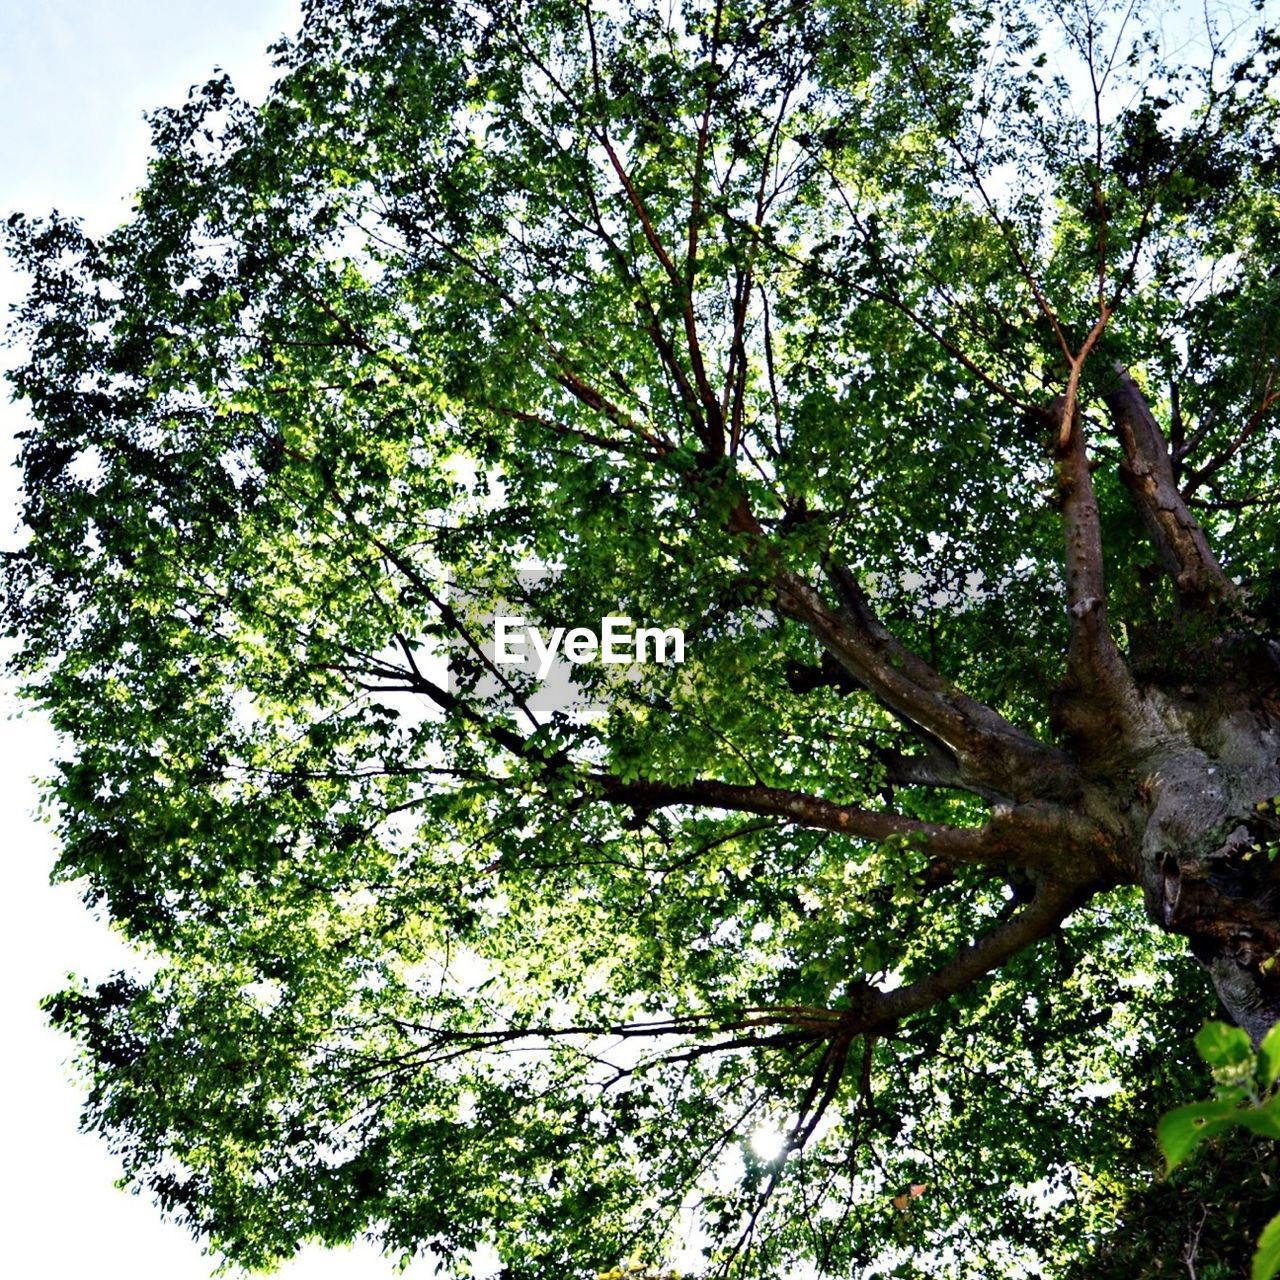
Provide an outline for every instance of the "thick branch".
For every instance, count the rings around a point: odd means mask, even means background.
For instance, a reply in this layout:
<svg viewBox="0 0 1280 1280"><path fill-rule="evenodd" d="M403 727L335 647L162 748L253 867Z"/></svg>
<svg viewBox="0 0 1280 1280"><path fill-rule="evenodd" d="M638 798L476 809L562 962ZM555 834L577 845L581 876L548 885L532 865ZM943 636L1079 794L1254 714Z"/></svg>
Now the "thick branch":
<svg viewBox="0 0 1280 1280"><path fill-rule="evenodd" d="M1065 541L1065 564L1070 636L1068 654L1068 678L1074 692L1118 703L1133 692L1132 678L1110 632L1106 616L1106 600L1099 510L1094 492L1081 415L1076 407L1055 399L1048 412L1055 429L1062 419L1066 428L1056 431L1057 479Z"/></svg>
<svg viewBox="0 0 1280 1280"><path fill-rule="evenodd" d="M834 612L811 585L788 570L778 576L779 609L807 627L839 664L909 726L926 731L953 752L969 777L1015 798L1072 793L1077 785L1076 773L1066 757L1017 728L992 709L965 694L897 640L875 617L851 572L839 566L830 572L844 607Z"/></svg>
<svg viewBox="0 0 1280 1280"><path fill-rule="evenodd" d="M966 828L914 819L892 811L879 811L841 804L813 794L761 784L736 784L708 778L676 783L645 779L625 780L612 774L582 772L575 777L565 754L540 751L520 732L481 713L458 695L423 675L406 640L397 636L407 666L395 668L371 659L369 669L385 683L366 687L381 693L393 688L423 694L447 712L461 717L500 747L528 764L556 772L559 782L573 781L580 797L644 811L675 804L754 814L805 827L876 841L904 837L950 865L975 864L1045 867L1069 864L1090 868L1094 861L1089 842L1072 829L1069 811L1033 806L1002 810L1000 819L980 828ZM393 678L403 683L391 685L384 682Z"/></svg>
<svg viewBox="0 0 1280 1280"><path fill-rule="evenodd" d="M411 1069L522 1041L608 1036L634 1040L731 1035L730 1039L707 1043L695 1053L729 1051L750 1047L789 1047L808 1040L830 1039L833 1045L845 1049L855 1036L888 1032L905 1018L949 999L1052 932L1089 897L1091 891L1044 880L1023 910L955 953L941 967L921 979L891 991L882 991L861 978L850 985L850 1006L839 1010L819 1006L779 1005L741 1009L727 1015L691 1014L636 1023L533 1026L467 1030L438 1027L396 1019L396 1025L408 1033L426 1033L427 1041L380 1065ZM679 1049L659 1053L659 1059L684 1057ZM787 1028L780 1034L761 1036L760 1030L771 1027Z"/></svg>
<svg viewBox="0 0 1280 1280"><path fill-rule="evenodd" d="M1089 820L1070 809L1035 801L1016 806L997 805L985 826L969 828L919 820L891 811L876 811L838 803L807 793L759 784L735 784L707 778L672 784L647 779L627 780L599 773L585 780L597 789L597 798L606 803L628 805L641 810L679 804L773 817L801 827L834 832L874 841L900 838L920 848L950 870L963 865L981 865L1045 876L1077 887L1117 882L1119 877L1106 836Z"/></svg>
<svg viewBox="0 0 1280 1280"><path fill-rule="evenodd" d="M1104 396L1125 455L1120 472L1155 546L1161 562L1176 587L1180 603L1189 608L1203 607L1235 594L1236 587L1219 565L1204 533L1190 511L1174 479L1172 461L1163 435L1140 389L1123 366L1116 365L1117 382Z"/></svg>
<svg viewBox="0 0 1280 1280"><path fill-rule="evenodd" d="M863 1023L856 1030L869 1030L884 1023L893 1024L908 1016L946 1000L986 974L1000 967L1014 956L1040 939L1050 935L1067 916L1091 896L1090 889L1049 881L1039 884L1032 901L1012 918L958 951L939 969L925 977L888 993L867 992L866 1011L858 1019Z"/></svg>
<svg viewBox="0 0 1280 1280"><path fill-rule="evenodd" d="M1033 799L1058 800L1079 795L1079 772L1067 756L1013 725L992 708L970 697L904 645L876 618L852 572L840 564L827 569L842 607L833 610L812 583L788 567L742 493L729 512L728 528L743 537L775 570L773 582L777 611L803 625L843 669L915 732L920 730L953 752L970 780L1016 801Z"/></svg>
<svg viewBox="0 0 1280 1280"><path fill-rule="evenodd" d="M924 745L924 754L910 753L896 749L873 749L872 756L884 770L885 782L892 787L917 787L931 789L960 790L979 797L991 804L1007 803L1010 797L1006 794L976 781L965 774L956 758L941 744L918 730L915 737Z"/></svg>
<svg viewBox="0 0 1280 1280"><path fill-rule="evenodd" d="M676 804L717 808L774 817L808 828L825 830L877 841L906 836L928 846L929 851L963 861L985 861L995 853L995 836L990 828L963 828L913 819L893 812L865 810L801 792L758 784L734 784L713 780L695 780L684 783L667 783L646 780L624 781L610 775L597 775L594 779L600 788L603 801L649 809Z"/></svg>

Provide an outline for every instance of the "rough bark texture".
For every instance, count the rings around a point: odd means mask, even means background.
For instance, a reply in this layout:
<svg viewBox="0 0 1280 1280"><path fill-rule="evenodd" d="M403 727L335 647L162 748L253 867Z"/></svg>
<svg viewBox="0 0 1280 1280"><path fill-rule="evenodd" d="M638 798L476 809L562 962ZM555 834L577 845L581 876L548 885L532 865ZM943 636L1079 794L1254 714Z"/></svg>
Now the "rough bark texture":
<svg viewBox="0 0 1280 1280"><path fill-rule="evenodd" d="M1102 398L1122 452L1121 476L1174 590L1176 611L1159 643L1181 659L1137 667L1118 645L1108 626L1101 525L1082 413L1068 396L1050 402L1039 416L1056 465L1070 637L1064 680L1054 702L1058 747L1038 741L962 692L899 643L879 621L849 568L834 566L828 576L838 607L832 608L812 585L785 574L778 579L779 606L822 641L830 664L894 712L927 752L895 775L915 785L963 787L989 803L989 825L961 833L943 827L921 834L937 857L926 880L941 885L962 861L1004 868L1030 887L1031 904L1018 918L1022 946L1055 929L1065 914L1094 893L1124 883L1141 887L1150 919L1167 931L1186 936L1231 1017L1257 1040L1280 1018L1280 650L1249 613L1247 596L1221 567L1176 482L1167 443L1139 385L1120 368ZM937 975L944 987L958 968L973 968L973 956L955 956Z"/></svg>
<svg viewBox="0 0 1280 1280"><path fill-rule="evenodd" d="M1058 747L1039 741L961 691L898 641L877 617L850 568L832 565L827 576L836 607L812 584L783 571L777 581L779 607L821 640L831 669L878 698L925 748L925 755L889 761L891 775L911 785L961 787L986 800L992 817L985 828L960 832L943 827L916 832L936 856L926 883L943 884L963 862L1000 866L1029 887L1030 904L1018 918L1019 947L1051 932L1073 907L1096 892L1125 883L1140 886L1152 921L1188 938L1230 1015L1257 1040L1280 1016L1280 688L1280 646L1262 638L1240 589L1224 570L1180 491L1166 441L1140 387L1122 367L1102 398L1122 452L1121 477L1173 587L1177 610L1160 642L1185 660L1139 670L1117 644L1108 624L1101 523L1083 417L1072 395L1053 400L1038 415L1056 465L1070 637L1065 678L1054 703ZM795 798L722 795L722 802L757 812L797 813ZM976 966L973 955L955 955L936 975L941 988ZM846 831L883 826L887 817L849 813L837 819ZM1004 939L991 938L991 968L1007 950ZM831 826L828 815L807 819L811 825Z"/></svg>
<svg viewBox="0 0 1280 1280"><path fill-rule="evenodd" d="M1117 814L1128 812L1131 854L1150 918L1167 930L1187 936L1230 1015L1257 1040L1280 1018L1280 881L1275 804L1280 792L1279 646L1260 638L1236 583L1224 572L1176 484L1168 445L1138 385L1125 369L1117 367L1115 385L1103 396L1124 455L1120 472L1176 593L1180 615L1171 628L1170 643L1190 649L1196 672L1194 684L1154 679L1139 688L1137 702L1121 698L1114 747L1097 737L1082 744L1097 754L1087 769L1097 777Z"/></svg>
<svg viewBox="0 0 1280 1280"><path fill-rule="evenodd" d="M1280 726L1270 700L1277 672L1273 656L1267 652L1270 679L1256 698L1241 694L1222 707L1202 707L1196 694L1173 697L1154 690L1149 699L1170 732L1133 756L1137 795L1145 812L1136 853L1148 914L1163 928L1189 937L1194 954L1205 966L1226 1009L1257 1041L1280 1016L1280 865L1275 861L1280 835L1273 804L1280 791Z"/></svg>
<svg viewBox="0 0 1280 1280"><path fill-rule="evenodd" d="M1107 630L1098 517L1079 419L1057 449L1072 639L1057 720L1084 783L1082 811L1094 817L1112 848L1117 878L1141 885L1149 917L1165 930L1187 936L1229 1014L1257 1040L1280 1018L1280 823L1275 812L1280 798L1280 646L1260 638L1237 585L1224 572L1176 484L1167 443L1139 387L1122 367L1104 400L1124 456L1119 470L1178 599L1178 617L1170 623L1166 644L1190 656L1196 675L1135 678ZM1064 411L1056 401L1045 415L1055 421Z"/></svg>

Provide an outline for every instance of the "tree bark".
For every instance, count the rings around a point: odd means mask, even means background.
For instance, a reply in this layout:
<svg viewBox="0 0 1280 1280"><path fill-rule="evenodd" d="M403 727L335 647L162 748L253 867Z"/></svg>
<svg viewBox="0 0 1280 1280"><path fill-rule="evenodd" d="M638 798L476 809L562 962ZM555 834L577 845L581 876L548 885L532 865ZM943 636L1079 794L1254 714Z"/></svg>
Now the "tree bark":
<svg viewBox="0 0 1280 1280"><path fill-rule="evenodd" d="M1149 806L1140 844L1140 879L1149 916L1164 929L1187 936L1197 959L1204 965L1226 1010L1257 1042L1280 1017L1280 825L1274 807L1280 792L1280 725L1266 707L1244 706L1225 713L1194 741L1188 735L1150 753L1137 789ZM1165 713L1170 720L1189 709L1173 704Z"/></svg>
<svg viewBox="0 0 1280 1280"><path fill-rule="evenodd" d="M1123 366L1116 366L1116 383L1103 395L1125 455L1120 472L1183 607L1197 608L1234 595L1236 588L1221 568L1200 525L1192 515L1175 481L1172 459L1165 438L1141 390Z"/></svg>

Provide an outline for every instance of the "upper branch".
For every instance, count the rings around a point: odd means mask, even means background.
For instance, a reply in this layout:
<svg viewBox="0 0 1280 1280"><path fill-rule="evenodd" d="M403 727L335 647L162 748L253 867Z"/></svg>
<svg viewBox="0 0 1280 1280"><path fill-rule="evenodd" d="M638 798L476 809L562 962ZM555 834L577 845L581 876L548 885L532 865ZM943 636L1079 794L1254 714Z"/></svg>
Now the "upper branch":
<svg viewBox="0 0 1280 1280"><path fill-rule="evenodd" d="M694 273L696 265L696 232L692 232L688 250L686 278L665 246L645 200L634 177L618 152L606 123L589 119L579 103L569 94L565 100L576 110L583 125L601 146L653 254L665 272L680 307L692 375L704 416L694 424L701 437L704 448L715 458L723 457L725 447L725 432L720 403L712 388L703 355L695 310ZM593 85L598 98L604 97L599 50L590 0L582 7L585 15ZM699 217L696 194L691 219ZM695 194L701 181L700 172L695 181ZM709 116L711 100L709 95L707 109Z"/></svg>
<svg viewBox="0 0 1280 1280"><path fill-rule="evenodd" d="M911 727L925 731L953 752L967 776L1015 799L1073 794L1078 779L1066 757L1012 724L993 709L967 695L900 642L874 615L853 575L841 566L830 571L843 608L832 610L813 586L789 570L779 574L777 581L780 610L805 625L842 667Z"/></svg>
<svg viewBox="0 0 1280 1280"><path fill-rule="evenodd" d="M1108 626L1099 511L1093 487L1082 419L1077 407L1058 399L1047 412L1054 429L1066 417L1066 432L1056 432L1057 479L1065 541L1065 564L1070 636L1067 663L1069 681L1074 691L1090 697L1104 697L1115 704L1132 692L1133 680Z"/></svg>
<svg viewBox="0 0 1280 1280"><path fill-rule="evenodd" d="M1243 447L1266 427L1269 412L1280 400L1280 390L1276 386L1277 376L1280 371L1280 356L1268 371L1257 407L1229 444L1189 474L1182 488L1183 496L1189 500L1200 487L1208 482L1239 453Z"/></svg>
<svg viewBox="0 0 1280 1280"><path fill-rule="evenodd" d="M1116 365L1117 381L1103 396L1125 454L1120 472L1155 546L1162 565L1176 587L1178 598L1183 607L1200 608L1234 595L1237 588L1218 563L1204 533L1190 511L1175 481L1172 460L1164 436L1141 391L1124 366Z"/></svg>
<svg viewBox="0 0 1280 1280"><path fill-rule="evenodd" d="M696 779L682 784L647 780L626 781L610 775L595 775L604 802L651 808L677 804L716 808L776 817L803 827L831 831L876 841L909 836L928 846L930 852L965 861L986 861L995 851L995 836L989 828L963 828L912 819L894 812L865 810L797 791L760 784L733 784L715 780Z"/></svg>
<svg viewBox="0 0 1280 1280"><path fill-rule="evenodd" d="M1071 912L1089 898L1091 889L1047 880L1038 885L1032 899L1021 911L972 943L958 950L941 968L916 981L886 993L868 991L864 1011L858 1011L863 1031L872 1029L878 1024L894 1024L905 1017L947 1000L986 974L1000 967L1036 941L1051 934Z"/></svg>

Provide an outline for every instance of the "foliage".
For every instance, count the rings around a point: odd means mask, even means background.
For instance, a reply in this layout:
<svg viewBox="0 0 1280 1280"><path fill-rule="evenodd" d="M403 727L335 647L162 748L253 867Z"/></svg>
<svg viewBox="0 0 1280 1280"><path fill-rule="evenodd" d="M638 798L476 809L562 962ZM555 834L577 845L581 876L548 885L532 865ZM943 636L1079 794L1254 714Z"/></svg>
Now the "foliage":
<svg viewBox="0 0 1280 1280"><path fill-rule="evenodd" d="M1113 1225L1085 1258L1073 1259L1063 1273L1070 1280L1158 1280L1162 1276L1196 1273L1198 1280L1232 1280L1249 1275L1259 1235L1276 1210L1276 1182L1280 1175L1280 1155L1272 1141L1241 1132L1205 1142L1191 1164L1181 1167L1176 1177L1154 1179L1147 1185L1134 1188L1112 1212Z"/></svg>
<svg viewBox="0 0 1280 1280"><path fill-rule="evenodd" d="M1255 1051L1247 1035L1237 1027L1209 1021L1196 1037L1196 1049L1213 1074L1216 1089L1212 1100L1184 1105L1162 1117L1157 1133L1170 1172L1189 1159L1201 1143L1239 1128L1264 1138L1280 1138L1280 1095L1274 1094L1274 1085L1280 1074L1280 1025L1272 1029ZM1251 1280L1271 1280L1280 1270L1280 1213L1263 1227L1251 1265Z"/></svg>
<svg viewBox="0 0 1280 1280"><path fill-rule="evenodd" d="M1148 1180L1154 1118L1197 1088L1193 1066L1170 1055L1211 1007L1200 970L1149 917L1102 810L1077 705L1100 615L1079 574L1106 574L1110 625L1143 686L1214 690L1224 616L1257 654L1277 613L1274 391L1280 312L1276 37L1265 12L1228 31L1157 23L1169 5L874 3L310 0L267 102L252 108L219 76L153 118L153 161L130 222L97 240L65 216L8 219L10 252L30 277L12 382L35 418L23 446L26 546L8 562L5 628L21 641L16 667L66 743L52 786L66 878L151 959L146 973L70 983L47 1007L81 1047L89 1127L103 1132L131 1180L233 1262L268 1268L306 1242L373 1236L396 1258L426 1253L458 1276L493 1266L508 1280L661 1271L974 1277L1064 1271L1104 1244L1127 1195ZM687 632L684 665L576 669L582 705L538 709L531 677L493 668L480 621L503 598L543 629L619 615ZM1250 610L1155 564L1128 482L1136 464L1104 412L1121 365L1166 422L1186 506L1201 516ZM1063 534L1088 480L1084 431L1048 413L1069 386L1089 432L1100 563L1064 571ZM1142 808L1152 779L1126 763L1121 774Z"/></svg>

